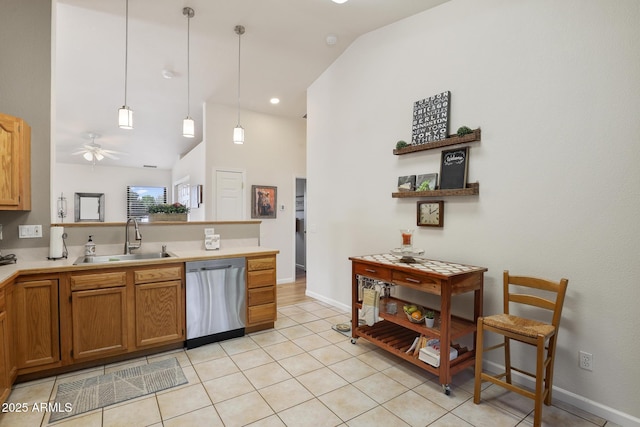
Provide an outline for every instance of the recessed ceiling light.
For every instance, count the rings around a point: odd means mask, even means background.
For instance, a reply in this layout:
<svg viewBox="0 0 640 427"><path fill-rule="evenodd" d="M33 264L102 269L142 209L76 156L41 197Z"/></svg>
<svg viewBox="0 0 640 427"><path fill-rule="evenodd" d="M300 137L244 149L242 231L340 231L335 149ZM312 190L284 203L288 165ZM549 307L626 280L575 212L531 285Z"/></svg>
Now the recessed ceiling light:
<svg viewBox="0 0 640 427"><path fill-rule="evenodd" d="M270 99L270 103L275 105L278 104L279 104L280 100L279 98L274 97Z"/></svg>
<svg viewBox="0 0 640 427"><path fill-rule="evenodd" d="M332 0L334 3L341 4L345 3L345 2L349 0Z"/></svg>

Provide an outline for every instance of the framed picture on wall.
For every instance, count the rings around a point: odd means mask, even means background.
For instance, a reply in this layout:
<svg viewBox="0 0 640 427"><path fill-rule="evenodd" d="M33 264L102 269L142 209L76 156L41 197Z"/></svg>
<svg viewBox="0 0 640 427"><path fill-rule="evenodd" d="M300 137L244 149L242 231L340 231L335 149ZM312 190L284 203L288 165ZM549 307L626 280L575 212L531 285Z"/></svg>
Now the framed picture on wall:
<svg viewBox="0 0 640 427"><path fill-rule="evenodd" d="M252 185L251 200L251 218L276 218L277 194L277 187L273 186Z"/></svg>

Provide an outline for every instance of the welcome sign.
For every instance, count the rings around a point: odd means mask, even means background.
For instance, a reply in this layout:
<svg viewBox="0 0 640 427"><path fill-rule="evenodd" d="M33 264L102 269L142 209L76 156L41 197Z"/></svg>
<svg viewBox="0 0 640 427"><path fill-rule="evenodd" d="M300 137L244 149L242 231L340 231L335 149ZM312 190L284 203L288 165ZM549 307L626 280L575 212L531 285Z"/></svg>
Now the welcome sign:
<svg viewBox="0 0 640 427"><path fill-rule="evenodd" d="M417 145L444 139L449 135L450 92L446 91L415 102L413 110L412 144Z"/></svg>

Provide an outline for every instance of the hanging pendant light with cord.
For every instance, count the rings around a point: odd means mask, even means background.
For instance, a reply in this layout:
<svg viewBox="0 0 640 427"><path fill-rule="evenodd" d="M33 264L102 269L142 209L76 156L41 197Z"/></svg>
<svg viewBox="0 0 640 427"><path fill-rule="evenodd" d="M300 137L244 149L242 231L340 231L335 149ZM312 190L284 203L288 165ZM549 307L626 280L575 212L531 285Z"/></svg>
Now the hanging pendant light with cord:
<svg viewBox="0 0 640 427"><path fill-rule="evenodd" d="M124 103L122 107L118 110L118 123L120 128L125 129L133 129L133 111L127 105L127 89L128 67L128 30L129 2L130 1L126 0L125 23L125 62L124 95Z"/></svg>
<svg viewBox="0 0 640 427"><path fill-rule="evenodd" d="M235 32L238 36L238 91L237 106L238 110L237 112L238 118L237 125L234 129L233 134L233 142L236 144L244 144L244 128L240 124L240 81L241 59L241 37L245 32L245 27L241 25L236 25L234 29Z"/></svg>
<svg viewBox="0 0 640 427"><path fill-rule="evenodd" d="M189 138L193 138L195 135L195 124L194 120L190 117L190 19L194 17L195 13L193 9L189 7L183 7L183 13L187 18L188 27L187 28L187 115L183 122L183 136Z"/></svg>

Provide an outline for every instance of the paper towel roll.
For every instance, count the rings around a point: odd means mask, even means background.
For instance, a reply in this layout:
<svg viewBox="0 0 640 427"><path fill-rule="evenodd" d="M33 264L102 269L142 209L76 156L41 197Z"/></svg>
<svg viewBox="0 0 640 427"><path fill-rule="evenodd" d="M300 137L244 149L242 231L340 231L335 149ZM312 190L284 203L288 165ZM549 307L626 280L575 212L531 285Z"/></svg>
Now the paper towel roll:
<svg viewBox="0 0 640 427"><path fill-rule="evenodd" d="M63 254L63 239L64 227L60 226L54 226L50 228L50 242L49 257L53 259L62 258Z"/></svg>

